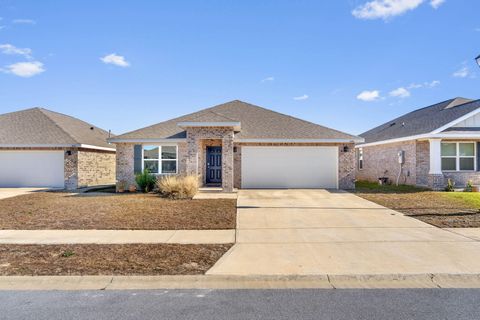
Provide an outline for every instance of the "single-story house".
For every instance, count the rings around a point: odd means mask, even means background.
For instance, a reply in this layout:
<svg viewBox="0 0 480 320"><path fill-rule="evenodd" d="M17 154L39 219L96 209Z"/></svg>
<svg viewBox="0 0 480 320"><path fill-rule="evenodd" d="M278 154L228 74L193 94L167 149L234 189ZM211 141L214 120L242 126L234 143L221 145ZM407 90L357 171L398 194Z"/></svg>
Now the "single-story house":
<svg viewBox="0 0 480 320"><path fill-rule="evenodd" d="M235 188L335 188L350 189L354 188L355 172L355 155L354 144L364 140L361 138L247 103L235 100L111 138L109 142L116 144L117 156L117 182L128 184L135 184L135 175L146 169L157 175L170 174L183 174L198 175L202 186L221 186L225 192L231 192Z"/></svg>
<svg viewBox="0 0 480 320"><path fill-rule="evenodd" d="M364 143L357 145L357 179L376 181L380 178L388 178L391 182L412 185L427 187L437 190L444 189L449 178L459 187L464 187L470 179L476 185L480 184L480 100L473 100L462 98L455 98L423 108L414 111L387 122L360 135L365 139Z"/></svg>
<svg viewBox="0 0 480 320"><path fill-rule="evenodd" d="M75 118L41 108L34 108L0 115L0 187L50 187L72 189L89 186L115 183L115 146L107 143L109 132Z"/></svg>

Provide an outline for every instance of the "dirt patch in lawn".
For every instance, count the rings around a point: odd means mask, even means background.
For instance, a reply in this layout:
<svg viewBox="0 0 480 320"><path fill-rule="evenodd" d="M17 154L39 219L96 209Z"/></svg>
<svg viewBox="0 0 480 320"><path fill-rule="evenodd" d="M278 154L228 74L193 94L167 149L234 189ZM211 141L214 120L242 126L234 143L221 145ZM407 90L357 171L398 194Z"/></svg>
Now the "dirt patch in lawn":
<svg viewBox="0 0 480 320"><path fill-rule="evenodd" d="M73 194L58 192L38 192L30 194L0 200L0 229L115 229L119 230L132 229L155 230L234 229L236 220L236 200L227 199L203 200L171 200L163 198L155 194L121 194L95 193Z"/></svg>
<svg viewBox="0 0 480 320"><path fill-rule="evenodd" d="M203 245L155 244L103 245L95 245L0 245L0 275L186 275L203 274L232 246L231 244Z"/></svg>
<svg viewBox="0 0 480 320"><path fill-rule="evenodd" d="M480 227L480 213L478 208L470 201L466 201L461 197L457 197L452 193L428 191L424 189L416 189L412 187L401 189L393 187L389 190L387 185L376 189L371 186L364 188L362 186L355 191L356 195L386 207L403 213L435 226L443 228L457 228ZM480 194L474 193L469 193L468 197L480 197Z"/></svg>

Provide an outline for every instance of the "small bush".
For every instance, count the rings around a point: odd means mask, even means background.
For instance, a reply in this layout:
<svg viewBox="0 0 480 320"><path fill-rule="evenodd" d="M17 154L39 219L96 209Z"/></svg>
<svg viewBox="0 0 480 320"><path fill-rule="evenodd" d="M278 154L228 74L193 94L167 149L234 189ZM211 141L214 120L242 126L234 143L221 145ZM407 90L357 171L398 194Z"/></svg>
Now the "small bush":
<svg viewBox="0 0 480 320"><path fill-rule="evenodd" d="M148 192L152 191L155 186L156 181L156 177L147 170L144 170L141 174L137 174L135 179L137 184L138 184L139 188L142 192Z"/></svg>
<svg viewBox="0 0 480 320"><path fill-rule="evenodd" d="M464 192L472 192L473 190L473 184L472 180L468 180L467 184L464 190Z"/></svg>
<svg viewBox="0 0 480 320"><path fill-rule="evenodd" d="M67 250L65 251L60 255L63 257L67 258L72 256L75 255L75 252L71 250Z"/></svg>
<svg viewBox="0 0 480 320"><path fill-rule="evenodd" d="M191 199L198 191L199 185L198 181L198 177L193 175L183 176L168 175L163 177L158 178L157 183L157 187L160 193L165 196L169 198L176 199Z"/></svg>
<svg viewBox="0 0 480 320"><path fill-rule="evenodd" d="M449 178L447 181L447 185L445 189L445 191L449 192L453 192L454 191L455 183L452 179Z"/></svg>

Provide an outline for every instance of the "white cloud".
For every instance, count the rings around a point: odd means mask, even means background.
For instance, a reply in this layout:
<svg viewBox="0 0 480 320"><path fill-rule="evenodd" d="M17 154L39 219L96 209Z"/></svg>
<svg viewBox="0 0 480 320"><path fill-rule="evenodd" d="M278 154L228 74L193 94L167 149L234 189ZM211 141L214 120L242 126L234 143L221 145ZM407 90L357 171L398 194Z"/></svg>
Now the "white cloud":
<svg viewBox="0 0 480 320"><path fill-rule="evenodd" d="M446 0L431 0L430 3L431 6L435 9L436 9L442 5L445 1Z"/></svg>
<svg viewBox="0 0 480 320"><path fill-rule="evenodd" d="M441 82L438 80L432 80L434 81L419 83L413 83L408 86L407 89L412 89L429 88L433 88L439 85L440 85Z"/></svg>
<svg viewBox="0 0 480 320"><path fill-rule="evenodd" d="M106 64L111 64L116 65L122 67L126 67L130 66L130 63L126 61L124 56L117 55L116 53L112 53L101 58L99 59Z"/></svg>
<svg viewBox="0 0 480 320"><path fill-rule="evenodd" d="M372 0L361 5L355 8L352 12L353 16L360 19L382 19L387 20L396 16L398 16L415 9L427 0ZM446 1L444 0L430 0L429 2L432 7L436 9Z"/></svg>
<svg viewBox="0 0 480 320"><path fill-rule="evenodd" d="M32 50L29 48L18 48L10 44L0 44L0 52L4 54L11 55L21 55L27 58L31 58L31 56Z"/></svg>
<svg viewBox="0 0 480 320"><path fill-rule="evenodd" d="M425 82L424 85L429 88L433 88L441 84L442 83L438 80L434 80L430 82Z"/></svg>
<svg viewBox="0 0 480 320"><path fill-rule="evenodd" d="M452 74L453 77L461 78L465 78L469 76L470 74L470 69L466 66L463 67Z"/></svg>
<svg viewBox="0 0 480 320"><path fill-rule="evenodd" d="M36 24L36 21L31 19L15 19L11 21L15 24L28 24L32 25Z"/></svg>
<svg viewBox="0 0 480 320"><path fill-rule="evenodd" d="M362 92L356 97L359 100L368 102L375 101L379 99L380 99L380 91L376 90L370 91L367 90Z"/></svg>
<svg viewBox="0 0 480 320"><path fill-rule="evenodd" d="M402 98L406 98L411 96L411 94L408 90L403 87L400 87L396 89L389 92L389 95L393 97Z"/></svg>
<svg viewBox="0 0 480 320"><path fill-rule="evenodd" d="M417 8L425 0L373 0L357 7L351 12L355 17L361 19L387 19L396 16L400 15L406 12Z"/></svg>
<svg viewBox="0 0 480 320"><path fill-rule="evenodd" d="M304 94L305 95L294 97L293 98L294 100L299 101L308 99L309 97L308 95Z"/></svg>
<svg viewBox="0 0 480 320"><path fill-rule="evenodd" d="M262 84L264 82L274 81L276 79L272 76L265 78L261 80Z"/></svg>
<svg viewBox="0 0 480 320"><path fill-rule="evenodd" d="M6 70L4 70L4 72L13 74L22 77L28 78L44 72L45 70L42 63L38 61L35 61L31 62L21 62L13 64L6 66Z"/></svg>

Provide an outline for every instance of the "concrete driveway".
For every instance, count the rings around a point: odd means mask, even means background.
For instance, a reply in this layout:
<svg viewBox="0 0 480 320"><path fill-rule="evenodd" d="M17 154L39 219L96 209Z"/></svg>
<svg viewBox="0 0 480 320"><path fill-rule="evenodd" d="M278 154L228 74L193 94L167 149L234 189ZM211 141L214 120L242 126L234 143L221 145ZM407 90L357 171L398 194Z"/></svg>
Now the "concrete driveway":
<svg viewBox="0 0 480 320"><path fill-rule="evenodd" d="M48 188L0 188L0 199L3 199L17 196L30 193L33 192L45 190L48 190Z"/></svg>
<svg viewBox="0 0 480 320"><path fill-rule="evenodd" d="M238 196L238 206L236 243L207 274L242 275L313 275L318 274L347 275L451 273L480 273L480 242L473 239L440 229L363 199L348 192L320 190L240 190Z"/></svg>

